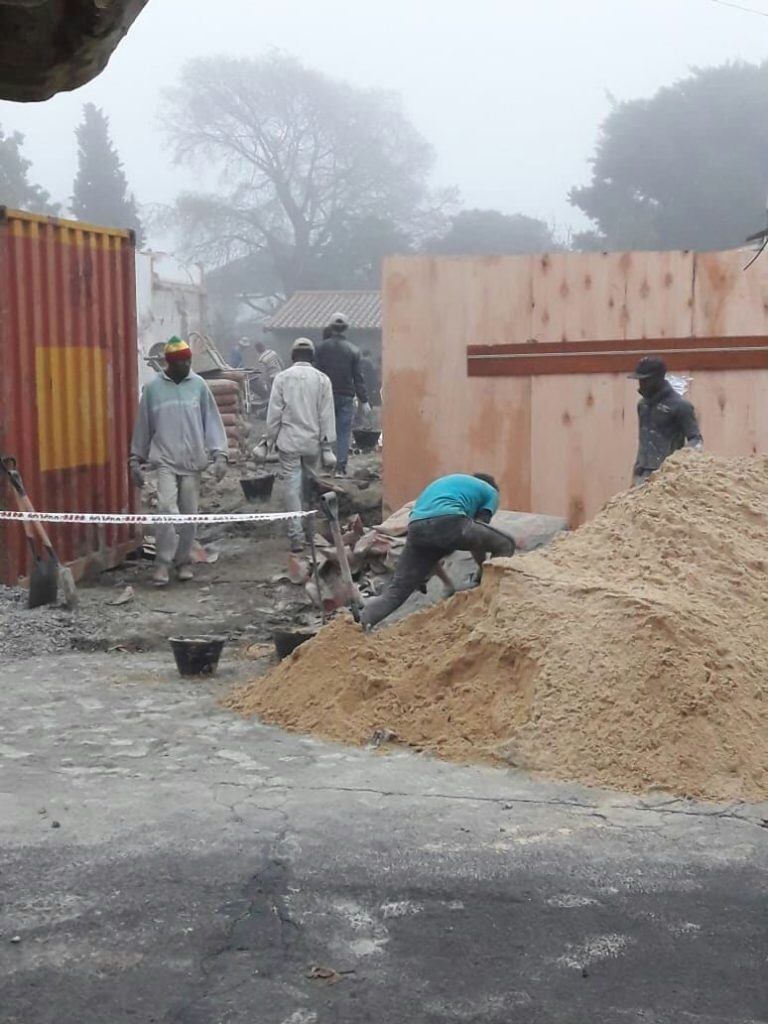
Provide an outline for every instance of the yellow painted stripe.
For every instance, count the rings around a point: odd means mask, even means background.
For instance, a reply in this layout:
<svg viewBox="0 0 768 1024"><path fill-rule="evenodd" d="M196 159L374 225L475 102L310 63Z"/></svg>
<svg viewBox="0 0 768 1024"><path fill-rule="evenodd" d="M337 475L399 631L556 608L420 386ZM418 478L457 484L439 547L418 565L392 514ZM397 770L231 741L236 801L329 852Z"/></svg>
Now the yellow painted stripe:
<svg viewBox="0 0 768 1024"><path fill-rule="evenodd" d="M35 352L38 435L41 471L45 471L103 464L107 462L107 359L105 349L80 346L38 347Z"/></svg>

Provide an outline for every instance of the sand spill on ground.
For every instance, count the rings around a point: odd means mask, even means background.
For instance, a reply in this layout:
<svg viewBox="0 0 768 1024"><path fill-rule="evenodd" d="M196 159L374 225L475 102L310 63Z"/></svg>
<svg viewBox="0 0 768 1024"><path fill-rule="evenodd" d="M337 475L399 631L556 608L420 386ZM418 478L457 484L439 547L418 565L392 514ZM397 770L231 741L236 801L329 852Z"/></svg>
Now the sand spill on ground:
<svg viewBox="0 0 768 1024"><path fill-rule="evenodd" d="M646 487L616 497L594 520L541 552L492 563L481 587L366 637L348 619L336 620L268 675L231 695L227 706L289 729L356 744L367 742L377 729L393 730L401 741L450 759L499 761L563 779L634 791L660 789L706 799L768 799L768 459L727 459L687 451L676 454Z"/></svg>

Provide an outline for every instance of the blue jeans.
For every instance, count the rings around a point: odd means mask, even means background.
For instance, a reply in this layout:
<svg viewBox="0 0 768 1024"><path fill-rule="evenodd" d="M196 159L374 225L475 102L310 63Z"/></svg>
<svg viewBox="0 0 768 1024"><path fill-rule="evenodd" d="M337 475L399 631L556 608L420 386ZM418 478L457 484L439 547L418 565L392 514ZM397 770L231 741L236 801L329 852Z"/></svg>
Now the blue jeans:
<svg viewBox="0 0 768 1024"><path fill-rule="evenodd" d="M338 470L346 470L348 458L354 411L354 398L350 396L334 396L334 405L337 439L335 448Z"/></svg>

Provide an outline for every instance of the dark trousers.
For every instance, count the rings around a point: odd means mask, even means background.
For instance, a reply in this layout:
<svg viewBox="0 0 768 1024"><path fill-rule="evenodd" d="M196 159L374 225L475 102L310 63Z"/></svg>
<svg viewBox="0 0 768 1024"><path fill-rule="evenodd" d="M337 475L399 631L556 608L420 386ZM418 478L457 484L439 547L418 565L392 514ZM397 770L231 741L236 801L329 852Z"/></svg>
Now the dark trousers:
<svg viewBox="0 0 768 1024"><path fill-rule="evenodd" d="M510 536L489 526L462 516L443 516L411 522L408 528L406 544L398 562L394 575L382 594L366 602L361 617L365 625L374 626L402 605L414 591L425 585L442 559L457 550L471 551L480 565L488 553L494 556L512 556L515 551L515 542Z"/></svg>

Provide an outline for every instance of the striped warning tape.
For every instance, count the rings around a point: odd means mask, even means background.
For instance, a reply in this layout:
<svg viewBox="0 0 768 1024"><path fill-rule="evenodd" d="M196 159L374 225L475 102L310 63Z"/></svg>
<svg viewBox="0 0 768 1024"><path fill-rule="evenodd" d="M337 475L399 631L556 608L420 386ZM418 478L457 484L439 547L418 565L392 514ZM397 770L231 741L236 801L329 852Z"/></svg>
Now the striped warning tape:
<svg viewBox="0 0 768 1024"><path fill-rule="evenodd" d="M262 513L162 514L116 514L14 511L10 510L0 510L0 521L42 522L82 524L111 525L210 524L259 522L306 518L315 515L315 511L301 512Z"/></svg>

